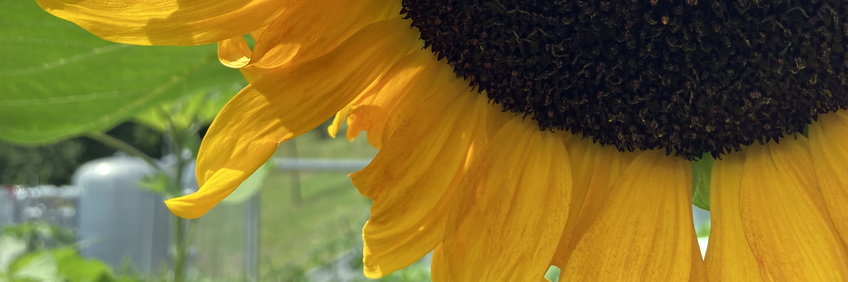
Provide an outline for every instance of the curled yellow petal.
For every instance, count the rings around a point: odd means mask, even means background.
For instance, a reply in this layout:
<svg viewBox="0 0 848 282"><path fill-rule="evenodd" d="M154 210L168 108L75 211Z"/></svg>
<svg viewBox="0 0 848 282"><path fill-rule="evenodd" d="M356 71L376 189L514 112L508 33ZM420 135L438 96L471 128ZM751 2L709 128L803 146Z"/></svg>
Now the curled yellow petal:
<svg viewBox="0 0 848 282"><path fill-rule="evenodd" d="M192 0L165 0L143 1L121 0L86 0L80 1L58 0L37 0L38 4L49 13L72 22L103 39L121 43L141 45L195 45L211 43L248 33L267 25L290 4L291 0L218 0L214 1Z"/></svg>
<svg viewBox="0 0 848 282"><path fill-rule="evenodd" d="M204 214L233 190L269 158L278 144L306 132L320 124L348 103L374 81L386 73L389 68L414 49L416 45L408 33L401 32L404 28L400 20L391 20L373 24L355 35L332 52L318 59L261 77L231 100L217 116L201 146L197 163L197 179L201 186L197 193L165 201L169 208L178 216L194 218Z"/></svg>
<svg viewBox="0 0 848 282"><path fill-rule="evenodd" d="M293 60L305 61L319 57L335 48L364 27L376 22L399 17L400 1L370 0L347 1L329 0L296 1L268 27L257 40L253 55L252 67L263 69L271 69L279 67ZM407 22L398 24L408 26ZM411 33L408 29L403 32Z"/></svg>
<svg viewBox="0 0 848 282"><path fill-rule="evenodd" d="M223 40L218 43L218 57L220 62L224 65L231 68L241 68L247 65L250 61L251 50L243 37L240 35L235 37Z"/></svg>
<svg viewBox="0 0 848 282"><path fill-rule="evenodd" d="M356 186L372 198L370 218L363 229L364 259L364 272L367 277L377 278L409 265L428 253L443 239L448 214L454 213L457 202L456 189L465 188L458 184L467 170L465 163L485 141L479 137L485 135L486 104L486 98L464 95L467 90L464 84L459 84L461 93L450 92L440 93L440 97L421 104L420 115L408 121L408 125L399 129L371 163L365 169L350 176ZM421 149L409 150L410 146Z"/></svg>
<svg viewBox="0 0 848 282"><path fill-rule="evenodd" d="M423 50L419 50L412 53L394 68L378 82L362 93L340 111L336 115L332 123L328 128L328 132L335 137L343 122L347 123L347 138L352 141L362 130L368 130L368 141L376 148L381 149L384 141L388 139L404 120L411 116L416 116L417 106L422 99L439 91L459 95L463 92L468 92L467 87L459 88L450 85L460 81L455 76L449 66L435 61L433 55Z"/></svg>

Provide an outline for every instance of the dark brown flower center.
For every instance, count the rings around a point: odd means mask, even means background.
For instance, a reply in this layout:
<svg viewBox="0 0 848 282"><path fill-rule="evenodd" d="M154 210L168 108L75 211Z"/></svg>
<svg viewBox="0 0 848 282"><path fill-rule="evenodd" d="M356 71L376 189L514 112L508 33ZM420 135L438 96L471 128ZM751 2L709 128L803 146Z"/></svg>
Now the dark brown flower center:
<svg viewBox="0 0 848 282"><path fill-rule="evenodd" d="M589 137L599 143L627 151L664 148L669 154L691 159L710 153L717 157L755 142L777 141L786 135L799 133L820 114L846 108L848 97L843 90L848 84L848 59L846 53L848 30L848 2L841 0L772 1L752 0L680 0L598 0L467 0L463 1L403 0L403 13L420 32L425 45L454 68L455 72L506 110L528 116L537 122L541 130L566 130Z"/></svg>

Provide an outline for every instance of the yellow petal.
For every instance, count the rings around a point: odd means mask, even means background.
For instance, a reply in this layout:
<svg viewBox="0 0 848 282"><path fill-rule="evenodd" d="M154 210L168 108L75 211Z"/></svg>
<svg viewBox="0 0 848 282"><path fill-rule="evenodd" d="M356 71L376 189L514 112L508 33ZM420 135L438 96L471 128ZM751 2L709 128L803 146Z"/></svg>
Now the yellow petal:
<svg viewBox="0 0 848 282"><path fill-rule="evenodd" d="M424 134L422 130L432 130L426 134L447 133L437 130L441 128L436 123L450 117L443 116L448 104L460 102L471 103L468 98L474 97L462 80L456 77L450 67L442 63L431 60L433 56L423 52L415 51L395 66L405 65L406 67L390 71L398 74L384 80L384 86L373 87L379 90L361 94L356 98L383 96L401 96L393 99L412 101L415 107L413 113L402 113L409 118L398 122L397 130L401 130L403 135L392 138L387 138L386 142L398 143L392 139L408 139L410 134ZM380 193L390 187L378 184L389 180L384 177L397 178L407 173L403 171L396 171L399 175L390 175L396 169L388 167L383 171L375 166L376 158L367 168L350 175L362 195L373 199L378 198ZM395 166L414 167L429 167L429 163L421 160L382 152L378 156L389 158L394 158ZM355 104L358 101L353 101L356 106L363 107L372 112L384 108L385 104L359 101L363 104ZM407 148L403 150L407 156L414 153L422 153L431 154L426 150L417 150L413 152ZM396 116L380 115L386 119L375 121L384 123ZM381 127L383 126L355 125L359 127ZM409 82L407 85L396 82ZM385 175L380 176L373 173L381 173Z"/></svg>
<svg viewBox="0 0 848 282"><path fill-rule="evenodd" d="M810 126L809 138L813 164L819 179L819 186L828 210L834 224L841 237L843 243L848 244L848 203L848 166L848 119L848 114L843 111L820 115L819 120Z"/></svg>
<svg viewBox="0 0 848 282"><path fill-rule="evenodd" d="M417 47L416 40L409 35L400 20L390 20L373 24L352 37L333 52L313 61L280 71L256 81L231 100L217 116L201 146L198 158L197 173L200 190L193 194L165 201L169 208L179 216L193 218L201 216L225 197L270 157L278 144L310 130L323 122L386 72L391 66Z"/></svg>
<svg viewBox="0 0 848 282"><path fill-rule="evenodd" d="M581 237L594 220L604 203L613 183L624 171L633 159L635 153L620 152L611 147L603 147L589 140L574 136L570 136L568 145L574 183L568 221L564 228L555 257L552 263L565 268L565 263Z"/></svg>
<svg viewBox="0 0 848 282"><path fill-rule="evenodd" d="M362 93L348 105L337 114L328 130L333 137L343 121L347 120L347 138L352 141L360 131L367 130L369 142L376 148L381 148L384 141L409 117L420 115L416 113L419 101L427 96L433 94L464 95L471 91L464 85L458 85L462 80L457 78L449 66L441 62L436 61L432 53L422 50L417 50L389 72L398 74L387 76L368 90Z"/></svg>
<svg viewBox="0 0 848 282"><path fill-rule="evenodd" d="M79 1L57 0L38 0L38 4L48 12L56 16L73 22L101 38L115 42L140 45L195 45L211 43L248 33L267 25L289 5L290 0L219 0L213 1L191 0L166 0L144 1L118 0L87 0Z"/></svg>
<svg viewBox="0 0 848 282"><path fill-rule="evenodd" d="M400 1L370 0L344 1L332 0L309 0L295 3L290 7L263 32L255 47L251 66L264 69L271 69L279 67L293 60L306 61L316 58L334 49L348 38L366 26L372 23L393 18L400 18ZM407 27L410 23L400 23ZM405 32L411 32L408 28Z"/></svg>
<svg viewBox="0 0 848 282"><path fill-rule="evenodd" d="M240 35L235 37L223 40L218 43L218 57L220 62L224 65L231 68L240 68L246 66L250 61L251 50L243 37Z"/></svg>
<svg viewBox="0 0 848 282"><path fill-rule="evenodd" d="M396 132L376 157L367 167L351 176L356 186L372 198L370 218L363 230L365 276L372 278L381 277L415 262L432 250L443 238L447 214L453 213L457 202L456 189L466 170L465 163L485 141L480 136L486 136L485 119L488 105L485 98L468 95L466 87L462 87L459 92L443 92L421 103L417 117L409 120L406 125Z"/></svg>
<svg viewBox="0 0 848 282"><path fill-rule="evenodd" d="M690 203L691 167L687 161L667 156L661 151L646 151L640 153L613 186L595 220L580 239L561 274L561 281L675 281L700 280L690 275L700 273L692 267L699 267L700 257L692 254L697 250L693 247L694 235Z"/></svg>
<svg viewBox="0 0 848 282"><path fill-rule="evenodd" d="M818 190L812 162L809 153L802 143L804 136L795 141L791 137L781 140L781 144L755 145L745 150L746 158L743 170L739 200L742 226L749 246L758 263L763 280L776 281L848 281L848 261L843 244L836 233L824 208L824 203Z"/></svg>
<svg viewBox="0 0 848 282"><path fill-rule="evenodd" d="M691 246L692 246L691 257L690 259L692 263L689 279L690 282L703 282L710 281L707 275L706 268L705 264L702 258L701 249L698 242L697 238L693 236Z"/></svg>
<svg viewBox="0 0 848 282"><path fill-rule="evenodd" d="M433 280L438 281L521 281L540 280L548 268L567 217L571 186L570 169L566 147L559 134L539 131L536 125L530 121L522 121L522 117L513 117L489 143L489 151L474 163L480 170L478 175L473 175L473 184L465 187L463 203L455 226L449 226L444 242L433 258Z"/></svg>
<svg viewBox="0 0 848 282"><path fill-rule="evenodd" d="M734 152L714 162L711 177L710 201L711 211L711 228L708 247L706 255L706 264L709 277L711 281L749 281L753 282L760 281L759 267L746 239L740 214L741 213L739 199L745 159L745 152Z"/></svg>

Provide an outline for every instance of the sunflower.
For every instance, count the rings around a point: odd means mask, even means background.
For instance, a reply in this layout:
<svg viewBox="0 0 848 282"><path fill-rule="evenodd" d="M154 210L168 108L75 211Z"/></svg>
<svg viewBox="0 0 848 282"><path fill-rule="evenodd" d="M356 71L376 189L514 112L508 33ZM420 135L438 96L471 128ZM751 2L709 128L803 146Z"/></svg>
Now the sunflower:
<svg viewBox="0 0 848 282"><path fill-rule="evenodd" d="M176 215L191 218L202 216L268 159L279 144L310 130L336 115L329 131L334 135L346 124L346 137L353 140L362 130L379 153L366 168L350 175L356 188L374 203L363 231L365 276L375 278L397 271L433 251L432 274L435 281L520 281L540 279L551 264L560 266L562 281L674 281L697 280L734 281L848 281L848 130L848 96L841 90L848 86L848 4L838 0L804 1L521 1L339 0L79 1L38 0L44 9L110 41L143 45L191 45L218 42L220 60L227 66L241 69L249 84L220 111L202 144L198 159L199 192L165 202ZM712 232L706 258L702 260L691 223L692 160L713 156L710 196ZM244 41L247 34L257 41L252 48Z"/></svg>

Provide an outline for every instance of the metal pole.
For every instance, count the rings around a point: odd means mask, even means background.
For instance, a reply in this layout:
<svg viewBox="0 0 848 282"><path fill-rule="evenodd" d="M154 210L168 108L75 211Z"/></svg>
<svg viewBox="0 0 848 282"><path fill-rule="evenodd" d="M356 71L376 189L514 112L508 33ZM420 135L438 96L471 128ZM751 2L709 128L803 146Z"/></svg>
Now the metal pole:
<svg viewBox="0 0 848 282"><path fill-rule="evenodd" d="M274 158L275 169L282 171L296 170L317 171L345 171L350 172L357 171L368 165L371 160L367 159L341 160L343 159L303 159L281 158Z"/></svg>

